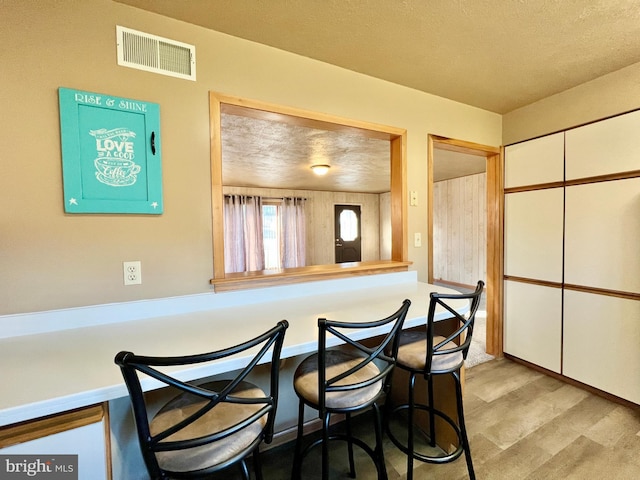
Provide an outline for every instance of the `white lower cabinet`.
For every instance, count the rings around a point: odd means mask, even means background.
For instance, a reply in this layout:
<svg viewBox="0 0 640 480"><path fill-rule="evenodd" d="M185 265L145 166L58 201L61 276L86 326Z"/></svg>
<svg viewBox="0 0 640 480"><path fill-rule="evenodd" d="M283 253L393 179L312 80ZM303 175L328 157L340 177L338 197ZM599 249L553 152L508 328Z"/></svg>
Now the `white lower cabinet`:
<svg viewBox="0 0 640 480"><path fill-rule="evenodd" d="M107 447L104 418L88 423L83 420L78 420L78 416L73 413L64 413L45 419L39 419L14 426L9 426L2 432L1 445L10 445L0 449L0 455L16 455L16 461L10 463L21 463L20 456L25 455L33 455L42 458L43 464L48 459L55 459L55 455L77 455L77 471L72 473L73 468L65 462L53 463L58 472L65 472L70 475L64 478L77 478L80 480L107 480L109 476L107 462ZM0 469L0 479L3 475L9 466L5 464ZM77 473L77 477L71 475Z"/></svg>
<svg viewBox="0 0 640 480"><path fill-rule="evenodd" d="M561 368L562 328L562 289L512 281L505 281L504 286L505 317L504 330L504 352L560 374Z"/></svg>
<svg viewBox="0 0 640 480"><path fill-rule="evenodd" d="M640 404L640 355L638 351L640 344L640 301L595 294L566 290L564 302L564 338L563 375L635 403Z"/></svg>

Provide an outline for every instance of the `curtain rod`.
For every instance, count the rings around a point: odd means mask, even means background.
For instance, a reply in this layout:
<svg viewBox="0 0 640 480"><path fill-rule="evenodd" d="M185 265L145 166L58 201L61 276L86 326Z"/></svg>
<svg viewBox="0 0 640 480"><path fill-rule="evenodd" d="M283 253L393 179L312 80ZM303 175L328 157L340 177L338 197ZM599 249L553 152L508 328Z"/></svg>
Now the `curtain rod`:
<svg viewBox="0 0 640 480"><path fill-rule="evenodd" d="M264 200L283 200L286 198L290 198L302 200L307 200L307 198L303 197L286 196L284 197L274 197L264 196L254 195L232 194L224 194L225 197L229 197L235 195L239 195L247 197L256 198L261 198Z"/></svg>

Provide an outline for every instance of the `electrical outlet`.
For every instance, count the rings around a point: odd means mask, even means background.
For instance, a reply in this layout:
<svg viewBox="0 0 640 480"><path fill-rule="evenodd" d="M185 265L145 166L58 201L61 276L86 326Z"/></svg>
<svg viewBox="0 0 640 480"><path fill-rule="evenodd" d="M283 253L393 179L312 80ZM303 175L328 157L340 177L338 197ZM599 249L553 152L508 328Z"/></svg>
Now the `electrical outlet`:
<svg viewBox="0 0 640 480"><path fill-rule="evenodd" d="M134 285L142 283L141 272L141 261L130 261L128 262L123 262L124 285Z"/></svg>

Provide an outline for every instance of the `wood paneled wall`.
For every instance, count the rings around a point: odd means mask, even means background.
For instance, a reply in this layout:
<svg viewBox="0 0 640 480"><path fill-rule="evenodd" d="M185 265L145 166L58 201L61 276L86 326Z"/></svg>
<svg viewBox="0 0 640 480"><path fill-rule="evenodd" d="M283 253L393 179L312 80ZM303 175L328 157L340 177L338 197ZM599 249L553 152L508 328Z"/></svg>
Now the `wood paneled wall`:
<svg viewBox="0 0 640 480"><path fill-rule="evenodd" d="M475 285L480 278L486 282L486 173L482 173L434 183L433 208L434 213L433 230L433 257L434 279L465 285Z"/></svg>
<svg viewBox="0 0 640 480"><path fill-rule="evenodd" d="M225 186L222 191L226 194L235 194L258 195L266 197L277 197L290 196L306 198L307 240L307 265L322 265L335 263L334 242L334 204L360 205L362 218L362 261L369 261L390 258L390 247L384 246L389 249L386 258L381 250L381 242L385 238L390 238L390 219L381 219L381 211L386 215L390 215L390 209L383 206L381 210L381 195L377 194L279 189L235 187ZM384 229L389 229L388 233L384 233Z"/></svg>

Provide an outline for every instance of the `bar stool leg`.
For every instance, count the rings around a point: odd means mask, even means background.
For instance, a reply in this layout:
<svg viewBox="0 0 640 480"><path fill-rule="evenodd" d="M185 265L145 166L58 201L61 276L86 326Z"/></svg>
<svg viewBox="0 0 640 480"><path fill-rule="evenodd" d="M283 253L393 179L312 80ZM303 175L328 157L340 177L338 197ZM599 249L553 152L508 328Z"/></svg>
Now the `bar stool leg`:
<svg viewBox="0 0 640 480"><path fill-rule="evenodd" d="M434 408L434 399L433 376L428 373L427 378L428 397L429 411L430 446L434 448L436 447L435 417Z"/></svg>
<svg viewBox="0 0 640 480"><path fill-rule="evenodd" d="M384 455L383 446L382 419L382 415L379 407L376 402L376 404L374 404L375 418L376 446L375 449L375 455L377 459L376 464L378 471L378 476L379 480L387 480L388 477Z"/></svg>
<svg viewBox="0 0 640 480"><path fill-rule="evenodd" d="M352 437L351 418L350 413L346 413L345 416L346 420L346 424L348 448L349 465L350 469L349 475L352 479L356 477L353 447Z"/></svg>
<svg viewBox="0 0 640 480"><path fill-rule="evenodd" d="M414 449L414 419L415 401L414 396L415 378L415 374L411 371L409 378L408 405L409 403L408 412L408 419L407 426L408 432L407 447L408 451L407 456L407 480L413 480L413 463L414 459L413 455Z"/></svg>
<svg viewBox="0 0 640 480"><path fill-rule="evenodd" d="M301 456L302 452L303 428L304 418L304 403L300 399L299 405L297 432L295 447L294 460L292 469L292 473L291 480L299 480L301 476L301 464L302 460Z"/></svg>
<svg viewBox="0 0 640 480"><path fill-rule="evenodd" d="M459 426L461 434L461 440L463 447L470 480L475 480L475 474L471 458L470 445L468 439L464 417L463 400L461 382L459 374L457 372L453 372L452 374L454 378L456 387L456 393L458 416Z"/></svg>
<svg viewBox="0 0 640 480"><path fill-rule="evenodd" d="M240 463L241 473L242 471L242 476L243 480L250 480L250 478L248 468L245 460L243 459L238 463Z"/></svg>
<svg viewBox="0 0 640 480"><path fill-rule="evenodd" d="M323 426L322 457L322 480L328 480L329 464L329 448L328 450L329 438L330 413L325 413L323 420Z"/></svg>
<svg viewBox="0 0 640 480"><path fill-rule="evenodd" d="M263 480L262 467L260 455L259 453L259 449L255 449L253 452L253 460L256 479L257 480Z"/></svg>

